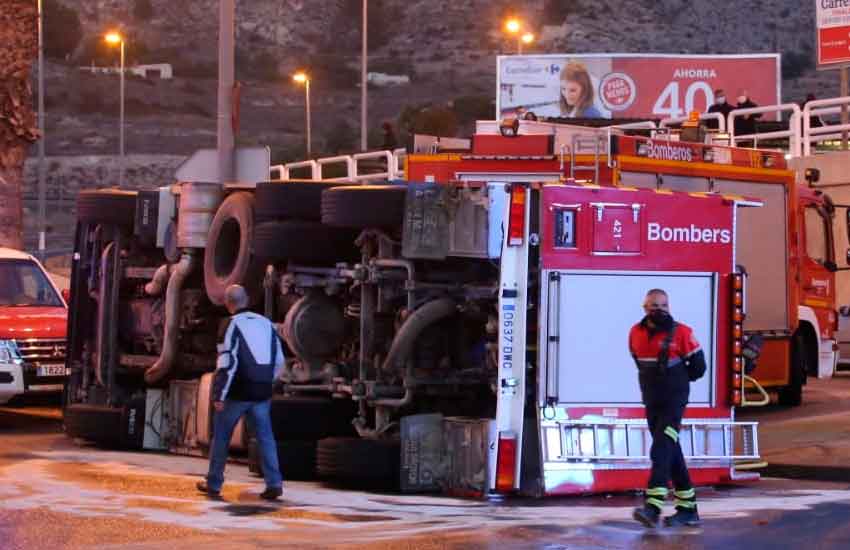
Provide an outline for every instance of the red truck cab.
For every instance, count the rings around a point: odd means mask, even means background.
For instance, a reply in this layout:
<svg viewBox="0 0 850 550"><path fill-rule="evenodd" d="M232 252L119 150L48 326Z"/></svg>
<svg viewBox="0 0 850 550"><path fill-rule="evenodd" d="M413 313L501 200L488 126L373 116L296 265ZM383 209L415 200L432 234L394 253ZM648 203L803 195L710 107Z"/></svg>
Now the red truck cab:
<svg viewBox="0 0 850 550"><path fill-rule="evenodd" d="M32 256L24 252L0 247L0 403L4 403L16 396L29 393L61 391L66 377L65 356L68 307L61 291L51 279L41 264Z"/></svg>

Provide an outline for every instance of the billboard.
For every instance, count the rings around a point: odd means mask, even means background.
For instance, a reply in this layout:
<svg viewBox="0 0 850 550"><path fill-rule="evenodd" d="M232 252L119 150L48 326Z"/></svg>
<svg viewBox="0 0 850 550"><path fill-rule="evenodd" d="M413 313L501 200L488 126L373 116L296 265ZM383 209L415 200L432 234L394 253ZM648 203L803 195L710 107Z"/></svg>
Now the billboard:
<svg viewBox="0 0 850 550"><path fill-rule="evenodd" d="M704 112L714 101L714 90L722 88L733 107L740 90L747 90L750 99L759 105L781 104L780 54L720 55L631 54L556 54L550 55L498 56L497 111L501 117L514 116L530 110L540 117L662 118L685 116L693 110Z"/></svg>
<svg viewBox="0 0 850 550"><path fill-rule="evenodd" d="M850 1L844 0L816 0L817 46L819 68L828 68L837 64L850 63Z"/></svg>

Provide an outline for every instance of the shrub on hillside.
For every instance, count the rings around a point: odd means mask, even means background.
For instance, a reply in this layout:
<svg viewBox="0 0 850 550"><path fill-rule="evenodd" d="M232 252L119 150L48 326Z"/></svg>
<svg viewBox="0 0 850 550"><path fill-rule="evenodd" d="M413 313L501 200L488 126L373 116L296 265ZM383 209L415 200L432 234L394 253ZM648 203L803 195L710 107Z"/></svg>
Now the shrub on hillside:
<svg viewBox="0 0 850 550"><path fill-rule="evenodd" d="M793 79L802 75L805 71L813 66L813 56L812 51L808 49L800 51L790 51L782 55L781 70L783 79Z"/></svg>
<svg viewBox="0 0 850 550"><path fill-rule="evenodd" d="M44 52L47 57L58 59L64 59L72 53L81 41L83 35L81 22L78 14L74 9L67 7L57 0L45 0L43 7L44 19L43 31L44 35Z"/></svg>
<svg viewBox="0 0 850 550"><path fill-rule="evenodd" d="M404 135L423 134L444 137L452 137L456 135L458 124L457 116L453 110L442 106L427 105L418 107L406 106L399 117L399 126L402 142L406 141Z"/></svg>
<svg viewBox="0 0 850 550"><path fill-rule="evenodd" d="M543 24L554 25L561 25L567 17L569 15L576 12L579 4L578 0L546 0L544 4L542 20Z"/></svg>
<svg viewBox="0 0 850 550"><path fill-rule="evenodd" d="M454 100L453 109L457 117L460 124L471 122L478 120L491 120L495 118L495 107L492 98L488 96L463 96Z"/></svg>
<svg viewBox="0 0 850 550"><path fill-rule="evenodd" d="M133 16L138 21L146 21L152 18L154 14L154 10L150 0L135 0L133 10Z"/></svg>
<svg viewBox="0 0 850 550"><path fill-rule="evenodd" d="M77 57L82 64L93 64L97 66L118 66L120 62L120 47L105 42L102 35L97 34L86 37ZM128 36L125 41L125 68L137 63L151 60L150 51L146 44L133 36Z"/></svg>
<svg viewBox="0 0 850 550"><path fill-rule="evenodd" d="M280 79L280 74L278 68L278 58L268 51L261 51L257 53L253 53L245 50L237 49L236 58L236 78L240 80L249 80L276 81Z"/></svg>

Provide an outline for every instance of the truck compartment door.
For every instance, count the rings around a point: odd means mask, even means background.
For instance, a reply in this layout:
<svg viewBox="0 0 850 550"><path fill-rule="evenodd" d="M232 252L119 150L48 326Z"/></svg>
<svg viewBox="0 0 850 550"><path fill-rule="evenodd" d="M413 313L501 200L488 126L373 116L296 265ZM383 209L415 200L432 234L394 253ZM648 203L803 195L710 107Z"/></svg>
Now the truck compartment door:
<svg viewBox="0 0 850 550"><path fill-rule="evenodd" d="M543 405L598 406L624 406L642 404L635 364L629 352L627 339L631 326L643 317L641 305L647 290L660 287L669 294L672 315L692 328L705 353L708 369L705 376L691 386L690 402L694 405L711 405L715 400L713 393L715 373L715 342L717 279L713 273L633 272L575 271L566 270L545 272L546 287L542 297L545 325L541 331L540 349L545 349L541 394L544 399Z"/></svg>

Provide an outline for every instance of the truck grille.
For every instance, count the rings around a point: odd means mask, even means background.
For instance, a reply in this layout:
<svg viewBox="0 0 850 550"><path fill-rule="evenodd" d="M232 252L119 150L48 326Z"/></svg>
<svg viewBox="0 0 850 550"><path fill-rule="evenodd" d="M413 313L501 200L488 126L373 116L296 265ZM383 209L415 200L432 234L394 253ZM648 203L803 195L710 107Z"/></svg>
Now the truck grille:
<svg viewBox="0 0 850 550"><path fill-rule="evenodd" d="M34 364L45 362L50 363L64 362L66 351L66 339L24 339L22 340L16 340L17 345L20 352L25 363Z"/></svg>

